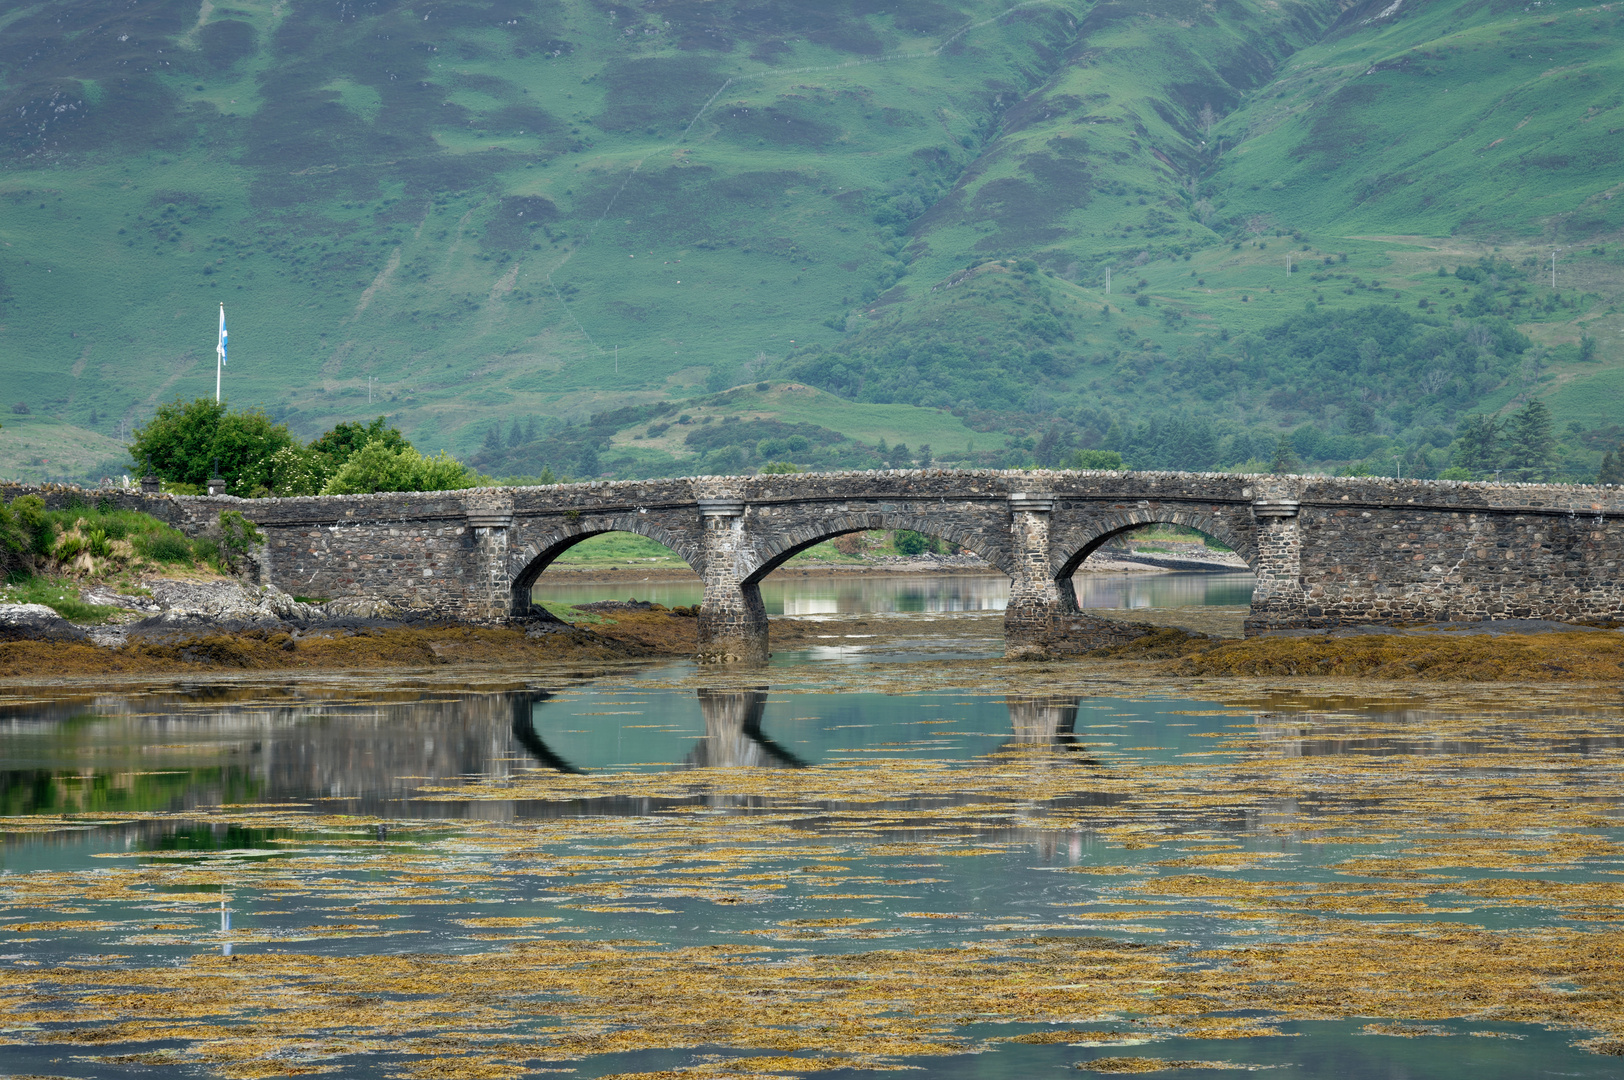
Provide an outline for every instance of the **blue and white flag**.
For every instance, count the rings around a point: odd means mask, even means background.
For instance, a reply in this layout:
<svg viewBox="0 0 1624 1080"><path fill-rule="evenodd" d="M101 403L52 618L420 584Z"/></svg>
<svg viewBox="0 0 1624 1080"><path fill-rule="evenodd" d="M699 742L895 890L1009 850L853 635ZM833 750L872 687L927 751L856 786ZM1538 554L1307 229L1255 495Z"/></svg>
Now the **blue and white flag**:
<svg viewBox="0 0 1624 1080"><path fill-rule="evenodd" d="M218 333L217 353L219 360L223 366L226 362L228 337L223 302L220 308L219 335Z"/></svg>

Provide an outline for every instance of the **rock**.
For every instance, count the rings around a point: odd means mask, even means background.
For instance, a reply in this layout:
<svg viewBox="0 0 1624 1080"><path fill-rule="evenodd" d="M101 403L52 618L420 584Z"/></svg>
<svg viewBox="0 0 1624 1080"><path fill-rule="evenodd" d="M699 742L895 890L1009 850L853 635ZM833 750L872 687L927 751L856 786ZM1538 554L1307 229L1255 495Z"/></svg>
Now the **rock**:
<svg viewBox="0 0 1624 1080"><path fill-rule="evenodd" d="M331 600L311 610L320 617L335 619L399 619L411 614L393 603L362 597L344 597Z"/></svg>
<svg viewBox="0 0 1624 1080"><path fill-rule="evenodd" d="M123 647L128 641L130 633L130 625L108 625L106 626L93 626L85 628L86 637L91 643L103 648L115 649Z"/></svg>
<svg viewBox="0 0 1624 1080"><path fill-rule="evenodd" d="M87 634L47 606L36 604L0 604L0 641L38 640L43 641L86 641Z"/></svg>
<svg viewBox="0 0 1624 1080"><path fill-rule="evenodd" d="M252 624L308 619L318 614L313 606L295 601L292 597L273 586L254 586L231 580L200 582L161 579L150 582L153 599L162 610L160 617L164 622L203 620Z"/></svg>
<svg viewBox="0 0 1624 1080"><path fill-rule="evenodd" d="M161 610L161 606L155 598L114 593L110 590L91 587L82 592L84 601L91 604L116 607L150 613L155 613Z"/></svg>

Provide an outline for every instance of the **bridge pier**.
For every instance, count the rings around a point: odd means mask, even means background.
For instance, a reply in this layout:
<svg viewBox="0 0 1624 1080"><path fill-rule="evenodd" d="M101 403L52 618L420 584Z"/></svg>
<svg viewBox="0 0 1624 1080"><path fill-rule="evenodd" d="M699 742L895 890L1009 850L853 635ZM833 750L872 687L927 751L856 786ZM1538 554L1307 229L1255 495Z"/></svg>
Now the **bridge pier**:
<svg viewBox="0 0 1624 1080"><path fill-rule="evenodd" d="M511 498L488 497L466 502L467 527L473 532L474 549L473 570L474 578L467 603L467 617L474 621L497 622L526 612L513 610L515 606L511 588L509 564L509 536L513 522L513 504Z"/></svg>
<svg viewBox="0 0 1624 1080"><path fill-rule="evenodd" d="M1251 613L1244 622L1244 633L1248 636L1274 628L1298 625L1309 612L1302 580L1302 535L1298 516L1300 503L1294 498L1257 498L1252 505L1252 513L1257 525L1255 582Z"/></svg>
<svg viewBox="0 0 1624 1080"><path fill-rule="evenodd" d="M1068 579L1063 586L1053 575L1050 557L1050 523L1055 501L1053 495L1013 493L1008 497L1011 516L1012 579L1005 621L1006 657L1046 655L1059 618L1078 613L1075 595Z"/></svg>
<svg viewBox="0 0 1624 1080"><path fill-rule="evenodd" d="M698 659L702 662L739 662L764 663L768 658L768 617L757 584L743 580L740 573L741 556L748 544L744 518L744 500L731 497L715 497L698 499L703 528L704 594L698 620Z"/></svg>

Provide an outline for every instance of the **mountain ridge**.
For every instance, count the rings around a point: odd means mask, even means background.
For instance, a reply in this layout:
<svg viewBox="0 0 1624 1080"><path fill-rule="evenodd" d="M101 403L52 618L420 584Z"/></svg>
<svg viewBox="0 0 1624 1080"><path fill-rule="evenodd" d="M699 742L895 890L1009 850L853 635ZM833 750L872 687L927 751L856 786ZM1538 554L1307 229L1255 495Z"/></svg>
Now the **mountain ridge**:
<svg viewBox="0 0 1624 1080"><path fill-rule="evenodd" d="M117 439L167 397L207 392L214 302L227 300L238 359L226 373L234 403L261 406L305 435L382 409L420 445L477 454L492 424L532 419L559 434L613 407L701 397L736 383L795 380L862 398L827 372L860 351L877 376L902 386L946 294L977 295L978 331L957 330L948 398L905 402L953 421L996 415L1010 452L1030 452L1048 429L1079 444L1177 413L1219 426L1219 444L1250 447L1311 422L1332 439L1348 435L1350 405L1274 406L1265 376L1211 377L1246 362L1229 345L1324 307L1397 304L1423 320L1508 318L1531 343L1491 388L1412 404L1370 383L1377 435L1441 467L1458 416L1545 395L1571 433L1565 468L1590 469L1618 399L1618 263L1608 246L1621 224L1609 141L1619 16L1608 7L1546 3L1534 19L1510 4L1157 0L1151 3L600 3L593 0L317 4L70 1L16 6L0 20L0 370L33 412ZM1484 284L1424 280L1497 253L1517 273L1474 315L1461 302ZM1554 242L1585 287L1548 289L1526 264ZM602 465L618 474L679 466L630 442ZM0 467L23 477L33 466L0 439Z"/></svg>

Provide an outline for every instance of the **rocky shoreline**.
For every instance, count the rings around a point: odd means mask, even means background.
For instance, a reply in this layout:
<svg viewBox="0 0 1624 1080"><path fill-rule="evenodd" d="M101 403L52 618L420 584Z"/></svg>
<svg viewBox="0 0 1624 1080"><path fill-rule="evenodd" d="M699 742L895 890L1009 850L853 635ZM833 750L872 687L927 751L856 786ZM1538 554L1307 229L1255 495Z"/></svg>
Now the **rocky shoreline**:
<svg viewBox="0 0 1624 1080"><path fill-rule="evenodd" d="M90 588L83 593L84 602L121 609L109 623L79 625L41 604L0 604L0 643L23 641L86 643L114 651L134 642L170 643L196 637L246 633L287 635L293 642L307 634L449 625L449 621L400 610L386 603L357 599L337 600L321 604L303 603L275 587L225 579L209 581L154 579L142 584L145 595ZM523 628L531 636L570 632L572 627L541 610Z"/></svg>

